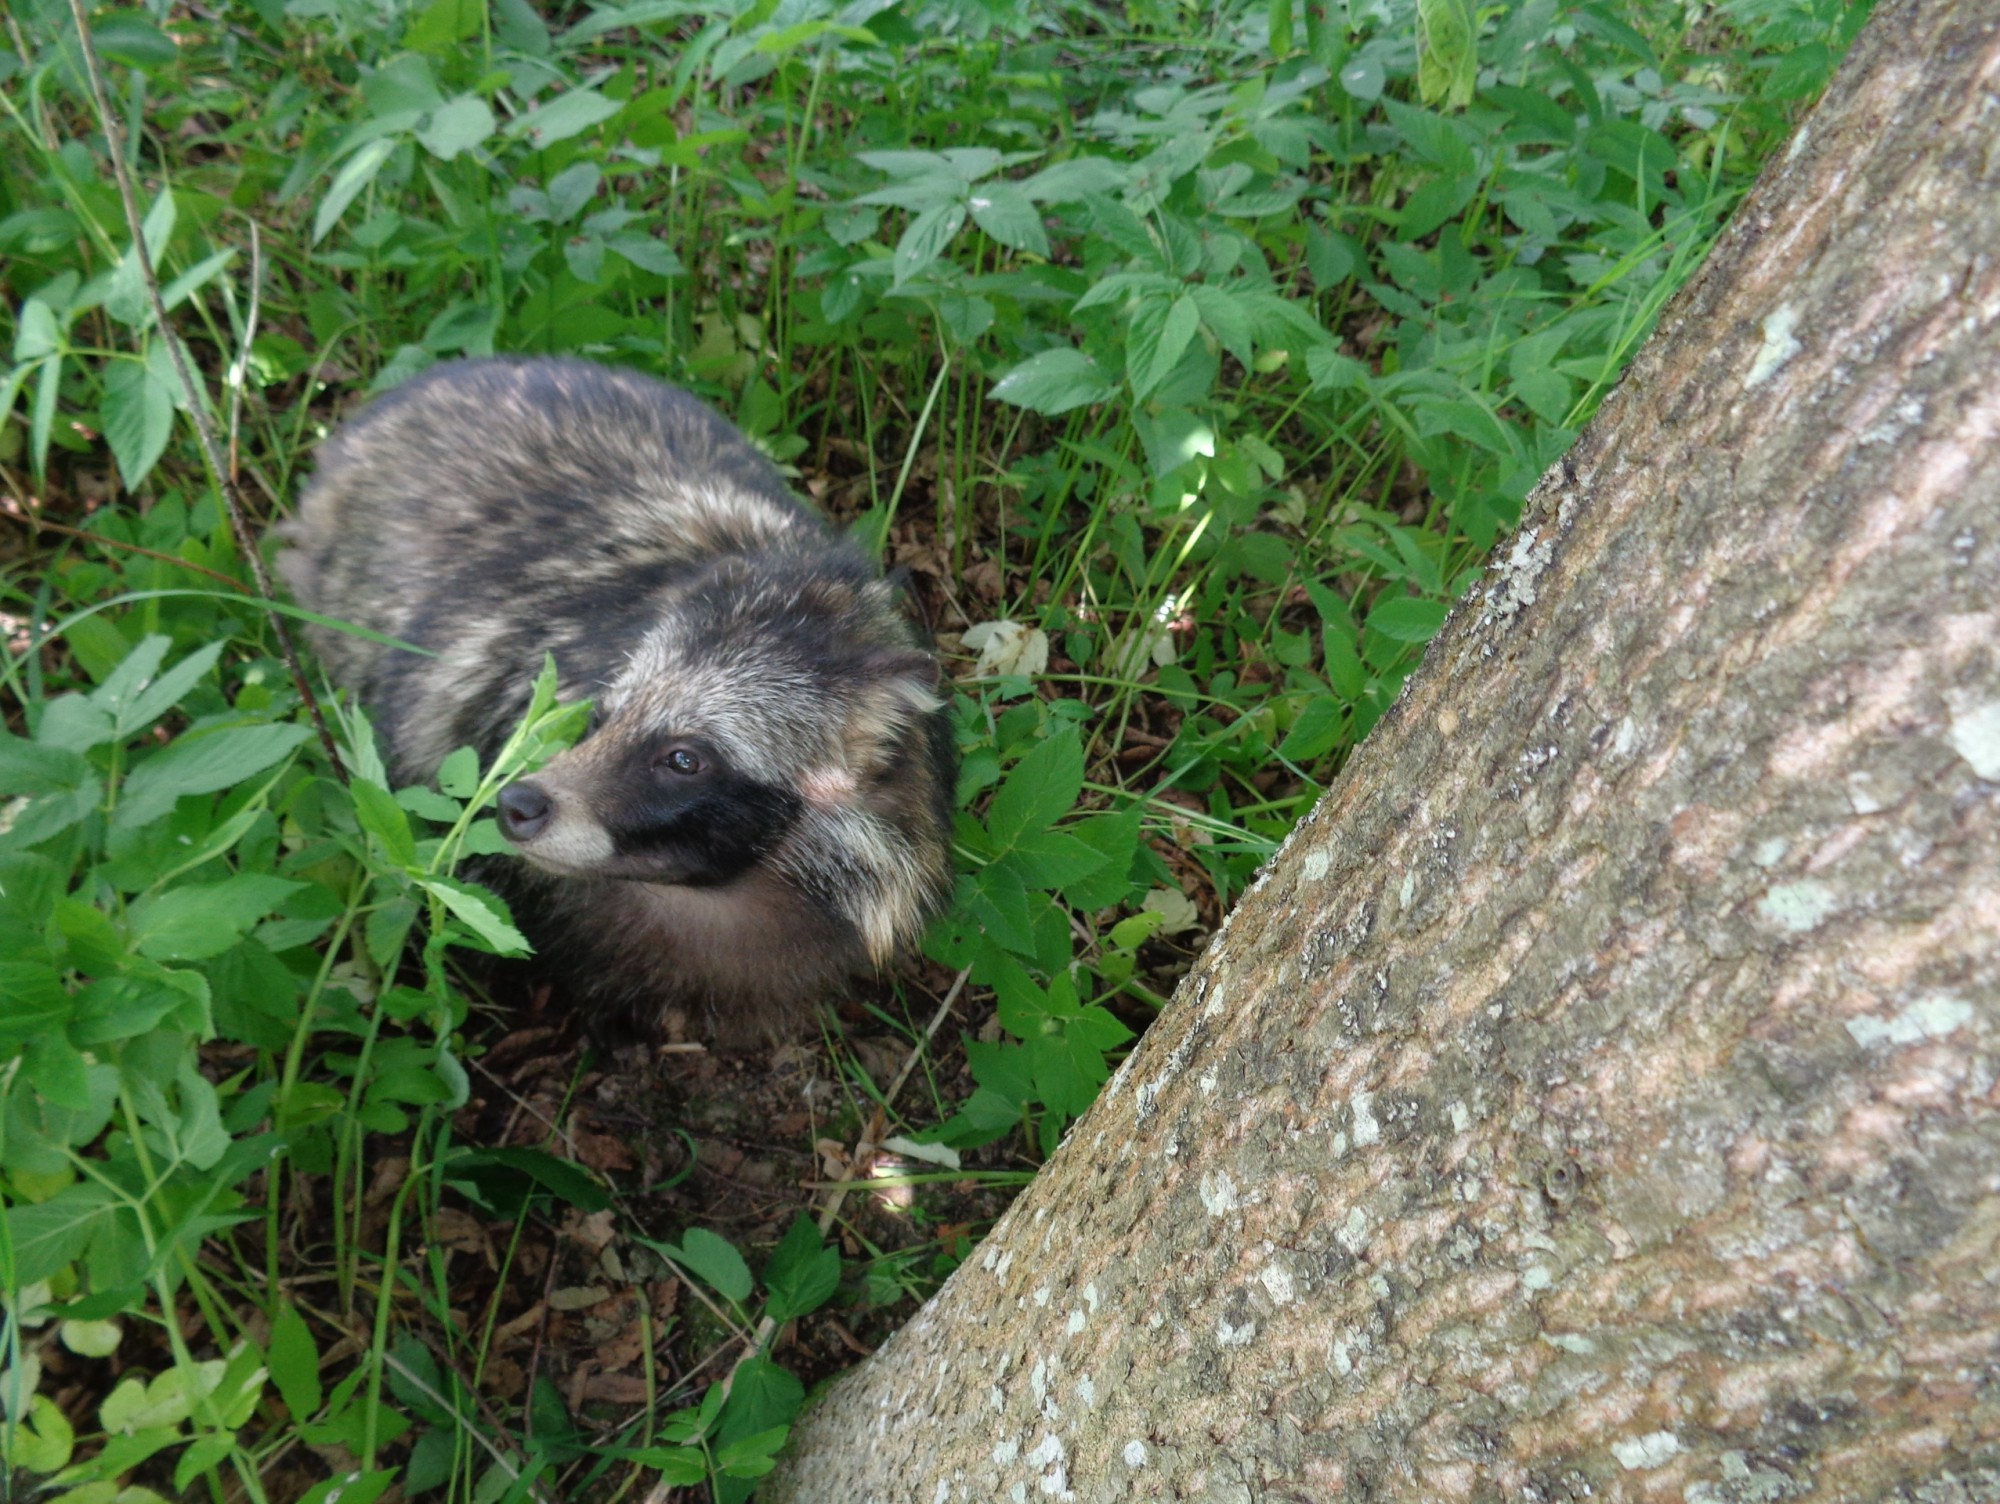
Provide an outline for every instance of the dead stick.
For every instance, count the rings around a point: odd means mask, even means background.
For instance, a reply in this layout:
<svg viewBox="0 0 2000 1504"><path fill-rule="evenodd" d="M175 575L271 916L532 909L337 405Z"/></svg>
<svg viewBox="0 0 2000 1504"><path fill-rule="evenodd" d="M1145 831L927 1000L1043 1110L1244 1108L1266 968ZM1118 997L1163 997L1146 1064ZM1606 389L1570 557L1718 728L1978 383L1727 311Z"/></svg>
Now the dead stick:
<svg viewBox="0 0 2000 1504"><path fill-rule="evenodd" d="M100 126L105 135L140 274L196 428L204 458L228 514L238 548L248 564L260 596L268 605L276 600L269 576L250 527L240 491L227 467L202 392L195 383L187 357L171 328L144 231L143 220L82 0L68 0L77 29L80 50ZM286 620L274 610L268 615L286 665L336 776L345 784L348 776L317 700L307 680Z"/></svg>

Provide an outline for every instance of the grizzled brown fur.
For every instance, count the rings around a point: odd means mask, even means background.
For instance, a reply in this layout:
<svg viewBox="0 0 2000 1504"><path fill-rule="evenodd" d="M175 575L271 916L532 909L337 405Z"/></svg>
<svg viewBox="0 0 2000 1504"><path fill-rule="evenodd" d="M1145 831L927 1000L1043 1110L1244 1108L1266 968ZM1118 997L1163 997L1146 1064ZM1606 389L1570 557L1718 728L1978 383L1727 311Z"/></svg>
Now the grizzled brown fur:
<svg viewBox="0 0 2000 1504"><path fill-rule="evenodd" d="M949 894L952 751L933 659L870 560L793 499L774 470L730 423L686 393L636 374L567 359L491 359L440 365L377 401L324 445L278 566L303 605L432 650L431 658L321 628L312 634L334 677L369 706L399 782L426 781L460 744L491 756L522 714L544 653L554 653L565 698L595 697L597 722L585 740L501 794L500 823L523 857L502 880L545 967L598 1026L647 1028L676 1006L701 1030L735 1043L793 1027L816 999L849 974L885 966Z"/></svg>

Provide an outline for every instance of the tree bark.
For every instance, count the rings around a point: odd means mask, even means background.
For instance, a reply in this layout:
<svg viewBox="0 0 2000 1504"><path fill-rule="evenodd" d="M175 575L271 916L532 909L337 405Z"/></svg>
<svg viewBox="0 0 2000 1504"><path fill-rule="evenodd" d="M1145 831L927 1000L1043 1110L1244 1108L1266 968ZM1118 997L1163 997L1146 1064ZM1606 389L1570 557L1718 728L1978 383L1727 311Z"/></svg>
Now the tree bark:
<svg viewBox="0 0 2000 1504"><path fill-rule="evenodd" d="M1673 1499L2000 1499L2000 103L2000 3L1892 0L1569 457L1546 477L1486 581L1455 612L1401 701L1242 901L1170 1006L1036 1181L928 1307L800 1423L788 1462L760 1498L831 1504L1014 1500Z"/></svg>

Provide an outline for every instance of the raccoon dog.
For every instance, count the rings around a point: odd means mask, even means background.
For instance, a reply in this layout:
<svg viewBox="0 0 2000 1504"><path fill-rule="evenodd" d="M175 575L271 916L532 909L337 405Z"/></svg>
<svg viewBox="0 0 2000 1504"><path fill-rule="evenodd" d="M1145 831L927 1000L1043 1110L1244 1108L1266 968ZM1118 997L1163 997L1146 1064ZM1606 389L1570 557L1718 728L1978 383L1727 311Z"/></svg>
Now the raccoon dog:
<svg viewBox="0 0 2000 1504"><path fill-rule="evenodd" d="M547 969L602 1035L652 1031L665 1009L680 1008L696 1030L738 1045L790 1028L837 981L889 963L948 896L953 752L934 659L870 560L801 506L740 431L688 393L632 373L567 359L488 359L439 365L380 399L323 445L278 567L303 605L433 650L430 658L323 629L312 634L334 677L370 707L400 783L426 781L460 744L492 756L522 714L545 653L555 655L564 699L595 697L596 721L582 741L499 795L499 825L522 859L499 877Z"/></svg>

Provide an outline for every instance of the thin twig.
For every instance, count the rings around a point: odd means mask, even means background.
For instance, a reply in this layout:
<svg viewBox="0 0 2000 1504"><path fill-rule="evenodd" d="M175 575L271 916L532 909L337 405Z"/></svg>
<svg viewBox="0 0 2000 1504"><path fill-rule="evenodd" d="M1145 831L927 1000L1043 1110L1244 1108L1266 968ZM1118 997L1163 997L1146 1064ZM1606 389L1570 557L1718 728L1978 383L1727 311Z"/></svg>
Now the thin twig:
<svg viewBox="0 0 2000 1504"><path fill-rule="evenodd" d="M89 542L108 549L120 550L160 561L211 578L229 586L239 594L248 594L241 581L233 577L169 554L86 530L57 523L42 517L0 509L0 516L5 516L34 531L47 530Z"/></svg>
<svg viewBox="0 0 2000 1504"><path fill-rule="evenodd" d="M144 231L143 219L85 9L84 0L68 0L77 29L79 45L99 124L105 135L111 163L132 238L133 254L197 432L203 455L228 514L237 545L249 567L260 596L269 605L276 597L231 470L227 467L202 390L195 383L188 359L171 326ZM283 658L336 776L345 784L348 775L319 705L306 677L287 623L275 610L269 616Z"/></svg>

